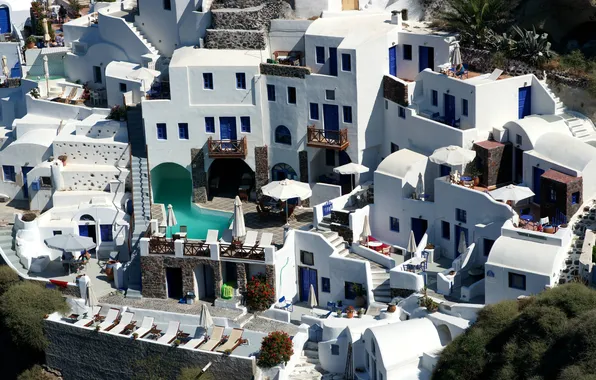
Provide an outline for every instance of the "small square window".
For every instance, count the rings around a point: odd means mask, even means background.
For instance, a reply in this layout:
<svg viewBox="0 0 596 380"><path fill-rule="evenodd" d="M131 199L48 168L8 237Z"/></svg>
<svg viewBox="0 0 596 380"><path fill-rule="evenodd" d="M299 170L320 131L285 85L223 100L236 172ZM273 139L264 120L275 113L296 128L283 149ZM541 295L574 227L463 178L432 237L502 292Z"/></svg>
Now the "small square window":
<svg viewBox="0 0 596 380"><path fill-rule="evenodd" d="M101 240L104 242L112 242L113 240L112 225L100 225L100 232Z"/></svg>
<svg viewBox="0 0 596 380"><path fill-rule="evenodd" d="M335 90L326 90L325 96L326 98L326 100L335 100Z"/></svg>
<svg viewBox="0 0 596 380"><path fill-rule="evenodd" d="M163 0L163 6L164 10L171 10L171 0Z"/></svg>
<svg viewBox="0 0 596 380"><path fill-rule="evenodd" d="M288 103L291 104L296 104L297 100L297 95L296 88L294 87L288 87L287 90Z"/></svg>
<svg viewBox="0 0 596 380"><path fill-rule="evenodd" d="M119 86L120 92L127 92L127 87L126 83L119 83Z"/></svg>
<svg viewBox="0 0 596 380"><path fill-rule="evenodd" d="M213 79L213 74L211 73L203 73L204 89L213 90L214 86Z"/></svg>
<svg viewBox="0 0 596 380"><path fill-rule="evenodd" d="M459 222L466 223L467 221L467 214L466 210L456 208L456 220Z"/></svg>
<svg viewBox="0 0 596 380"><path fill-rule="evenodd" d="M302 264L312 266L314 265L314 253L302 250L300 252L301 262Z"/></svg>
<svg viewBox="0 0 596 380"><path fill-rule="evenodd" d="M310 119L313 120L319 120L319 105L316 103L310 103Z"/></svg>
<svg viewBox="0 0 596 380"><path fill-rule="evenodd" d="M404 109L404 107L398 106L398 116L403 119L407 118L406 117L405 107Z"/></svg>
<svg viewBox="0 0 596 380"><path fill-rule="evenodd" d="M325 48L321 46L316 46L316 63L319 64L324 64L325 62Z"/></svg>
<svg viewBox="0 0 596 380"><path fill-rule="evenodd" d="M390 217L390 230L395 232L399 232L399 219L394 217Z"/></svg>
<svg viewBox="0 0 596 380"><path fill-rule="evenodd" d="M335 356L339 355L339 345L335 344L332 344L331 347L331 354Z"/></svg>
<svg viewBox="0 0 596 380"><path fill-rule="evenodd" d="M330 293L330 279L325 277L323 277L321 278L322 286L322 292L329 293Z"/></svg>
<svg viewBox="0 0 596 380"><path fill-rule="evenodd" d="M522 136L518 134L516 134L516 144L518 145L522 145Z"/></svg>
<svg viewBox="0 0 596 380"><path fill-rule="evenodd" d="M432 105L434 106L438 106L438 91L434 90L432 90Z"/></svg>
<svg viewBox="0 0 596 380"><path fill-rule="evenodd" d="M213 117L205 117L205 129L206 133L215 133L215 118Z"/></svg>
<svg viewBox="0 0 596 380"><path fill-rule="evenodd" d="M351 55L349 54L342 54L342 71L349 72L352 70L351 65Z"/></svg>
<svg viewBox="0 0 596 380"><path fill-rule="evenodd" d="M326 152L326 165L329 166L335 166L335 151L330 149L327 149Z"/></svg>
<svg viewBox="0 0 596 380"><path fill-rule="evenodd" d="M159 123L156 125L157 131L157 139L160 140L167 140L167 131L166 124L164 123Z"/></svg>
<svg viewBox="0 0 596 380"><path fill-rule="evenodd" d="M406 44L404 44L403 47L403 59L406 60L412 60L412 45Z"/></svg>
<svg viewBox="0 0 596 380"><path fill-rule="evenodd" d="M352 123L352 107L350 106L344 106L343 109L343 119L344 123Z"/></svg>
<svg viewBox="0 0 596 380"><path fill-rule="evenodd" d="M43 188L51 188L52 186L52 184L51 177L47 176L43 176L41 177L40 178L40 186Z"/></svg>
<svg viewBox="0 0 596 380"><path fill-rule="evenodd" d="M524 275L509 272L508 279L510 289L511 288L521 290L526 290L526 276Z"/></svg>
<svg viewBox="0 0 596 380"><path fill-rule="evenodd" d="M239 89L246 89L246 77L245 73L236 73L236 88Z"/></svg>
<svg viewBox="0 0 596 380"><path fill-rule="evenodd" d="M580 192L573 192L571 198L571 203L574 204L579 204L580 202Z"/></svg>
<svg viewBox="0 0 596 380"><path fill-rule="evenodd" d="M441 226L442 234L442 238L446 240L450 240L450 223L445 221L442 221Z"/></svg>
<svg viewBox="0 0 596 380"><path fill-rule="evenodd" d="M62 231L60 230L54 230L53 232L53 236L62 235Z"/></svg>
<svg viewBox="0 0 596 380"><path fill-rule="evenodd" d="M179 135L179 139L183 140L187 140L189 139L189 135L188 124L186 123L179 123L178 126Z"/></svg>
<svg viewBox="0 0 596 380"><path fill-rule="evenodd" d="M268 84L267 87L267 91L268 101L276 102L276 95L275 86L270 84Z"/></svg>
<svg viewBox="0 0 596 380"><path fill-rule="evenodd" d="M241 130L241 132L246 133L250 133L251 131L251 124L250 117L244 116L240 118Z"/></svg>
<svg viewBox="0 0 596 380"><path fill-rule="evenodd" d="M390 149L391 147L391 153L393 153L397 151L399 151L399 146L396 144L395 143L391 143Z"/></svg>
<svg viewBox="0 0 596 380"><path fill-rule="evenodd" d="M468 116L468 100L466 99L462 99L462 115L464 116Z"/></svg>

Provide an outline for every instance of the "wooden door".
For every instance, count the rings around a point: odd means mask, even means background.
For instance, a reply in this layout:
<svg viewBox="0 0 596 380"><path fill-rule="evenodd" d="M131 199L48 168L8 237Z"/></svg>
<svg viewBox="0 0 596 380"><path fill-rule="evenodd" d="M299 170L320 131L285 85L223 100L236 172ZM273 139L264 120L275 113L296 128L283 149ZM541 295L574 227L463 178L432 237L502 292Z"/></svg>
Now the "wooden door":
<svg viewBox="0 0 596 380"><path fill-rule="evenodd" d="M345 10L358 10L359 8L359 0L342 0L342 9Z"/></svg>

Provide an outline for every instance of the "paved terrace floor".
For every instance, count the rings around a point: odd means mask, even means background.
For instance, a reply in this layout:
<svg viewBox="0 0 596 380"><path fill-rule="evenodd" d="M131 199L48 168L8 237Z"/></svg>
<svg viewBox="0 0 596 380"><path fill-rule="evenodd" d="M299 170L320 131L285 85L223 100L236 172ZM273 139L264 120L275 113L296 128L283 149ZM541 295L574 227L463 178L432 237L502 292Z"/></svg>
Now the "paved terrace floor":
<svg viewBox="0 0 596 380"><path fill-rule="evenodd" d="M252 202L243 202L243 208L245 219L245 223L247 230L253 230L261 232L268 232L273 234L273 243L279 245L283 245L283 229L284 223L281 218L273 217L264 218L260 217L256 210L256 203ZM292 229L307 229L313 223L313 213L311 208L296 208L289 224ZM205 204L198 204L199 206L229 212L233 212L234 208L234 198L214 197Z"/></svg>

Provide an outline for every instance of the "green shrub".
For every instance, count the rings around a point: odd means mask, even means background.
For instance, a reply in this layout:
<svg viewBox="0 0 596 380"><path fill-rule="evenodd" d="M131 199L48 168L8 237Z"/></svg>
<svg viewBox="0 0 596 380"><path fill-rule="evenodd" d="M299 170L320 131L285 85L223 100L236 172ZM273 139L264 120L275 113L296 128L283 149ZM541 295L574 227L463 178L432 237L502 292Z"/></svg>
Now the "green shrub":
<svg viewBox="0 0 596 380"><path fill-rule="evenodd" d="M17 273L13 269L6 265L0 265L0 296L6 292L11 286L15 285L21 281Z"/></svg>
<svg viewBox="0 0 596 380"><path fill-rule="evenodd" d="M261 348L257 362L258 366L264 368L270 368L280 364L286 364L290 359L293 354L293 345L292 341L287 333L279 331L276 331L271 333L262 340Z"/></svg>
<svg viewBox="0 0 596 380"><path fill-rule="evenodd" d="M56 290L47 289L37 284L29 282L23 282L10 287L0 298L0 314L4 325L10 333L13 341L17 346L26 347L40 351L46 347L47 341L43 333L43 320L46 315L56 311L65 312L69 309L61 293Z"/></svg>
<svg viewBox="0 0 596 380"><path fill-rule="evenodd" d="M33 367L25 371L18 376L17 380L55 380L59 379L59 378L51 374L46 371L39 365L34 365Z"/></svg>

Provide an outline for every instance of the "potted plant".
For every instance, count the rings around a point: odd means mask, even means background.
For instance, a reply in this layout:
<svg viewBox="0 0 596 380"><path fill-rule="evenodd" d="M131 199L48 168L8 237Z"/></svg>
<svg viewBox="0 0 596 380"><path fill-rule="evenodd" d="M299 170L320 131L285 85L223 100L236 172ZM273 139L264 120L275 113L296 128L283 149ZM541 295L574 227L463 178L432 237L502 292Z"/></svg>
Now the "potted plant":
<svg viewBox="0 0 596 380"><path fill-rule="evenodd" d="M178 339L177 339L173 341L173 345L174 347L178 347L181 343L182 342Z"/></svg>
<svg viewBox="0 0 596 380"><path fill-rule="evenodd" d="M36 39L34 36L28 36L26 40L26 47L27 49L31 49L35 48L37 40Z"/></svg>
<svg viewBox="0 0 596 380"><path fill-rule="evenodd" d="M354 317L355 310L353 306L348 306L346 309L347 318L351 319L352 318Z"/></svg>
<svg viewBox="0 0 596 380"><path fill-rule="evenodd" d="M358 318L362 318L362 317L365 313L365 309L363 308L359 308L357 312L357 314Z"/></svg>
<svg viewBox="0 0 596 380"><path fill-rule="evenodd" d="M138 338L139 334L135 332L135 333L132 334L133 341L134 340L136 340Z"/></svg>
<svg viewBox="0 0 596 380"><path fill-rule="evenodd" d="M343 313L341 309L337 309L336 314L337 318L341 318Z"/></svg>
<svg viewBox="0 0 596 380"><path fill-rule="evenodd" d="M430 297L428 297L427 293L427 289L426 286L423 290L423 295L419 299L419 305L426 308L430 313L436 312L439 308L439 304L436 302Z"/></svg>
<svg viewBox="0 0 596 380"><path fill-rule="evenodd" d="M468 164L466 168L466 174L470 176L473 180L474 186L478 186L480 181L479 177L483 174L480 168L480 163L478 159L478 157L475 157L473 161Z"/></svg>
<svg viewBox="0 0 596 380"><path fill-rule="evenodd" d="M257 361L257 365L262 368L271 368L280 364L287 364L294 353L292 340L287 333L280 331L274 331L262 340L260 350Z"/></svg>
<svg viewBox="0 0 596 380"><path fill-rule="evenodd" d="M58 156L58 159L62 162L63 166L66 166L67 156L68 155L62 155Z"/></svg>
<svg viewBox="0 0 596 380"><path fill-rule="evenodd" d="M396 303L392 301L388 304L387 311L389 313L394 313L396 311L397 307L396 308Z"/></svg>
<svg viewBox="0 0 596 380"><path fill-rule="evenodd" d="M337 303L337 307L341 307L339 308L343 307L343 302L342 300L338 300Z"/></svg>
<svg viewBox="0 0 596 380"><path fill-rule="evenodd" d="M354 300L356 304L357 307L362 307L366 305L366 290L361 284L355 283L351 285L351 289L352 291L356 296Z"/></svg>

